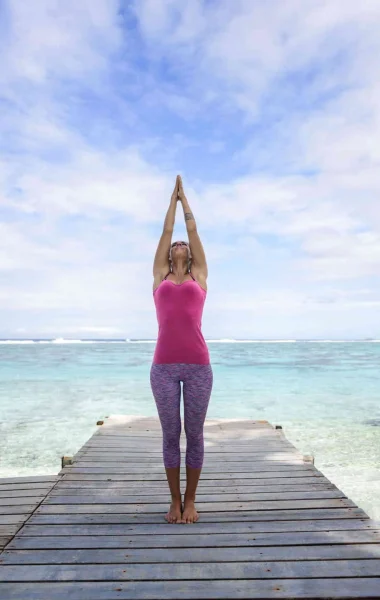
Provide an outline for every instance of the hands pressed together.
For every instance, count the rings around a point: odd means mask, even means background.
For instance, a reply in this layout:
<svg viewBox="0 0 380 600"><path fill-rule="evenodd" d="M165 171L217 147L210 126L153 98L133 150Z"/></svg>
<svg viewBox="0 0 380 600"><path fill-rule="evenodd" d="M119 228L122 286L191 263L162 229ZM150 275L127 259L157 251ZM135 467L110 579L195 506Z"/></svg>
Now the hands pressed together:
<svg viewBox="0 0 380 600"><path fill-rule="evenodd" d="M184 194L182 179L180 175L177 175L176 180L175 186L173 191L172 198L173 200L182 201L185 197L185 192Z"/></svg>

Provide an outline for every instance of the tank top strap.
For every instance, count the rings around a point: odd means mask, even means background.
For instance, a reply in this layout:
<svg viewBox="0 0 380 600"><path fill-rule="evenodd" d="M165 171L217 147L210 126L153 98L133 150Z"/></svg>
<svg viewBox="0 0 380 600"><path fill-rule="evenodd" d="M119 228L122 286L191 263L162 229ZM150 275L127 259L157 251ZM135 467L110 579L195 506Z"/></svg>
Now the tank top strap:
<svg viewBox="0 0 380 600"><path fill-rule="evenodd" d="M196 281L191 272L189 272L190 275L194 281ZM169 275L171 271L170 270L164 278L165 281L168 275Z"/></svg>

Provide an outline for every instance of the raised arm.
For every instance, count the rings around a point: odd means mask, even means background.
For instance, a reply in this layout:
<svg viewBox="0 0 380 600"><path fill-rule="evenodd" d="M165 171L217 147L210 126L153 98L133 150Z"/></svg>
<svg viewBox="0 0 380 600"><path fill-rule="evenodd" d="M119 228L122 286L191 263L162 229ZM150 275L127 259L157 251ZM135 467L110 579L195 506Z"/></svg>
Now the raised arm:
<svg viewBox="0 0 380 600"><path fill-rule="evenodd" d="M195 220L187 199L183 189L182 179L178 175L178 195L183 207L185 221L189 239L190 249L192 257L192 267L198 279L206 280L208 275L208 271L205 253L200 238L198 234Z"/></svg>
<svg viewBox="0 0 380 600"><path fill-rule="evenodd" d="M174 228L176 208L178 199L178 193L179 181L177 176L175 185L165 219L162 233L159 241L154 260L153 269L153 278L154 276L153 289L157 287L169 270L169 254L172 236Z"/></svg>

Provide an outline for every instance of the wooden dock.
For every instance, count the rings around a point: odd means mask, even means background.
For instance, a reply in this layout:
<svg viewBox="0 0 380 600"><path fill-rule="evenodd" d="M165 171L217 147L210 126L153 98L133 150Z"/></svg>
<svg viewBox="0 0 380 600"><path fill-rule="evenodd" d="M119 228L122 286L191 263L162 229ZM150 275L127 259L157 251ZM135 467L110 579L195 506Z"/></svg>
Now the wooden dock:
<svg viewBox="0 0 380 600"><path fill-rule="evenodd" d="M0 478L0 553L11 540L17 532L29 518L36 508L45 498L57 481L62 477L53 475L51 476L37 476L5 478Z"/></svg>
<svg viewBox="0 0 380 600"><path fill-rule="evenodd" d="M201 517L194 524L168 524L164 518L171 501L162 458L162 436L159 419L116 415L106 419L94 434L56 476L6 479L0 480L0 535L4 548L0 555L0 600L229 599L320 599L380 598L380 522L373 520L320 472L309 457L304 457L286 438L282 430L265 421L218 419L207 419L205 425L205 459L195 503ZM181 446L182 457L181 492L185 491L185 434L182 429Z"/></svg>

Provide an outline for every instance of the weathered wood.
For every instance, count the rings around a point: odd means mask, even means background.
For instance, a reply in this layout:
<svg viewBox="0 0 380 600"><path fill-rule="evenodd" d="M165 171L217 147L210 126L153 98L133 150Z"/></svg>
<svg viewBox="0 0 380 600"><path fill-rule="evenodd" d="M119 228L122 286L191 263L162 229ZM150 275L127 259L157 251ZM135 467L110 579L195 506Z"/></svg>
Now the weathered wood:
<svg viewBox="0 0 380 600"><path fill-rule="evenodd" d="M0 515L21 515L26 513L30 513L35 509L36 505L35 503L27 503L27 499L25 499L25 503L18 506L9 505L1 506L0 509Z"/></svg>
<svg viewBox="0 0 380 600"><path fill-rule="evenodd" d="M0 553L6 546L11 540L21 525L20 523L19 525L16 525L10 526L11 525L3 526L0 525Z"/></svg>
<svg viewBox="0 0 380 600"><path fill-rule="evenodd" d="M3 478L0 487L0 554L17 533L17 532L35 509L41 503L48 493L61 477L43 478L43 481L36 481L37 478L22 478L21 483L19 478ZM21 489L17 486L24 486L28 484L43 486L42 489Z"/></svg>
<svg viewBox="0 0 380 600"><path fill-rule="evenodd" d="M114 565L110 564L100 565L30 565L26 566L14 565L4 566L2 570L2 582L39 581L132 581L191 580L235 580L240 585L241 579L254 579L252 580L283 578L341 577L380 577L380 559L357 559L355 560L338 560L318 561L314 560L286 561L277 562L271 561L264 563L256 562L214 563L166 564L151 564L148 568L145 564ZM253 586L256 582L250 581Z"/></svg>
<svg viewBox="0 0 380 600"><path fill-rule="evenodd" d="M365 522L371 523L363 509L356 507L339 508L291 509L252 511L241 510L237 511L213 512L203 512L201 519L197 523L197 527L202 523L251 523L297 521L301 521L313 519L316 521L321 520L340 519L344 521L355 519L361 519ZM136 514L108 513L74 514L69 511L69 514L55 513L34 513L28 522L32 524L131 524L162 524L166 526L162 513L146 513Z"/></svg>
<svg viewBox="0 0 380 600"><path fill-rule="evenodd" d="M223 473L230 472L236 473L245 472L264 472L283 471L288 473L310 469L313 465L308 465L295 458L294 464L282 462L252 463L241 463L214 465L209 465L206 463L202 469L202 473L213 473L223 471ZM131 466L126 463L106 463L98 462L96 466L82 466L77 464L66 466L64 472L79 473L135 473L142 474L146 473L151 474L163 472L163 464L159 464L148 466Z"/></svg>
<svg viewBox="0 0 380 600"><path fill-rule="evenodd" d="M28 498L28 501L35 500L40 498L44 498L46 494L50 489L50 487L44 490L38 489L33 489L27 490L21 489L13 490L15 489L10 490L0 491L0 499L4 499L9 498L13 499L20 498Z"/></svg>
<svg viewBox="0 0 380 600"><path fill-rule="evenodd" d="M235 462L241 460L267 460L267 457L272 459L278 456L280 461L284 458L304 458L304 454L295 450L286 448L273 448L265 450L257 448L237 449L229 451L218 448L208 448L204 446L204 458L208 460L223 460L229 458ZM112 451L109 447L106 451L82 449L73 457L73 462L84 457L102 459L103 457L109 460L118 460L120 456L130 460L133 460L140 457L150 459L162 458L162 445L153 447L153 446L148 447L144 444L137 444L132 448L117 448ZM186 446L181 446L180 451L181 457L186 455Z"/></svg>
<svg viewBox="0 0 380 600"><path fill-rule="evenodd" d="M20 524L16 524L10 525L11 524L5 525L0 525L0 536L7 537L5 536L13 535L19 528L22 524L22 521Z"/></svg>
<svg viewBox="0 0 380 600"><path fill-rule="evenodd" d="M44 482L53 484L61 479L61 477L57 475L49 475L47 476L28 476L14 477L0 478L0 486L3 484L12 484L31 483Z"/></svg>
<svg viewBox="0 0 380 600"><path fill-rule="evenodd" d="M19 497L6 496L0 498L0 512L2 512L3 507L8 506L12 506L21 505L25 504L26 500L29 504L35 503L33 504L36 505L44 498L46 494L37 494L39 495L33 494L31 497L28 493L24 498L23 496Z"/></svg>
<svg viewBox="0 0 380 600"><path fill-rule="evenodd" d="M156 482L128 482L128 485L123 482L74 482L70 481L60 485L59 489L52 490L48 496L64 495L89 494L111 494L132 495L134 494L151 495L153 491L155 495L168 494L168 486L167 482L158 483ZM263 486L259 480L255 480L257 485L210 485L204 486L201 481L197 489L197 498L199 498L199 494L206 494L251 493L281 493L291 491L300 492L304 490L307 491L338 490L332 483L324 481L308 483L296 479L294 483L289 483L289 479L285 478L283 485L272 483Z"/></svg>
<svg viewBox="0 0 380 600"><path fill-rule="evenodd" d="M103 494L85 495L80 494L72 495L62 494L49 495L45 501L45 505L58 504L129 504L152 504L166 502L170 499L170 491L165 494L143 495L123 495L107 492ZM203 503L220 502L224 504L227 502L268 501L273 501L277 500L279 496L278 492L265 492L261 493L241 493L237 494L233 493L215 494L210 494L198 493L196 497L198 504ZM347 498L344 494L338 490L324 490L320 491L304 491L298 492L294 491L281 493L281 502L287 500L329 499L334 498Z"/></svg>
<svg viewBox="0 0 380 600"><path fill-rule="evenodd" d="M28 513L20 513L16 514L13 513L9 514L0 514L0 526L2 525L15 524L24 522L28 517Z"/></svg>
<svg viewBox="0 0 380 600"><path fill-rule="evenodd" d="M252 511L286 509L328 508L347 507L354 507L355 505L350 499L344 498L336 499L281 500L271 501L245 501L231 502L225 501L205 503L201 502L197 502L197 507L200 512L223 512L227 510L233 510L238 511L243 510ZM72 504L67 503L63 504L50 504L44 501L36 510L37 513L64 513L71 512L72 514L79 513L144 513L160 512L163 513L168 510L168 503L153 503L127 504L123 503L117 504L109 503L97 504L82 504L78 503Z"/></svg>
<svg viewBox="0 0 380 600"><path fill-rule="evenodd" d="M6 492L10 491L23 493L23 491L29 490L38 493L42 493L46 491L50 490L54 482L51 482L51 484L41 483L16 483L4 484L0 485L0 495L4 496Z"/></svg>
<svg viewBox="0 0 380 600"><path fill-rule="evenodd" d="M270 600L274 598L287 599L296 599L337 598L346 600L379 598L380 577L356 578L349 577L339 579L327 578L274 579L264 580L240 579L238 585L235 580L194 581L186 580L180 585L178 580L173 581L119 582L73 582L19 583L16 590L12 583L0 583L0 597L9 600L77 600L149 600L175 599L190 600L202 598L207 599L251 599Z"/></svg>
<svg viewBox="0 0 380 600"><path fill-rule="evenodd" d="M296 447L290 443L282 440L270 441L236 441L229 443L225 443L215 442L204 439L204 445L206 450L210 452L223 452L225 453L245 451L261 451L282 449L298 451ZM162 438L151 443L147 440L138 438L133 441L127 439L123 442L116 443L109 441L105 444L102 440L98 442L90 441L86 443L80 448L78 452L90 450L93 451L108 451L113 452L121 450L130 451L141 450L142 446L148 449L152 447L154 451L162 451ZM180 437L180 447L186 448L186 437Z"/></svg>
<svg viewBox="0 0 380 600"><path fill-rule="evenodd" d="M278 470L265 472L261 471L257 472L239 472L238 476L233 472L215 473L204 473L202 469L202 482L221 480L225 482L248 480L266 480L296 478L303 478L308 477L312 481L323 477L327 482L328 480L321 473L315 470L307 469L297 469L291 472L282 470ZM64 481L130 481L141 481L145 482L150 481L167 481L166 475L162 468L161 473L134 473L130 474L126 473L112 473L103 470L99 473L88 470L79 473L65 468L65 474ZM182 468L180 475L180 482L186 482L186 474Z"/></svg>
<svg viewBox="0 0 380 600"><path fill-rule="evenodd" d="M263 521L223 522L208 523L203 520L197 522L196 535L201 535L219 533L232 533L236 534L253 533L301 531L326 531L330 532L337 531L370 530L379 530L379 522L369 519L359 519L355 518L349 519L320 519L312 520ZM150 524L140 524L116 523L98 524L92 521L87 524L77 524L73 525L65 524L45 524L37 514L25 525L19 535L24 536L79 536L128 535L153 536L159 534L184 535L184 529L173 527L170 523Z"/></svg>
<svg viewBox="0 0 380 600"><path fill-rule="evenodd" d="M184 530L182 535L163 534L149 535L97 535L75 536L75 548L79 549L120 548L135 549L144 548L148 549L155 548L167 549L176 548L232 548L260 546L278 546L282 547L299 545L310 546L333 544L379 544L378 549L380 557L380 530L352 530L345 531L284 532L278 533L269 532L261 533L255 532L224 534L226 533L202 534L188 533ZM35 549L72 549L74 540L69 535L53 536L32 536L18 536L8 545L7 550Z"/></svg>
<svg viewBox="0 0 380 600"><path fill-rule="evenodd" d="M226 448L230 447L246 448L281 447L286 447L296 449L298 448L284 437L280 438L268 437L265 439L260 438L247 440L243 438L231 440L226 440L211 438L205 435L204 440L205 446L211 448ZM121 440L109 439L105 445L104 439L92 437L79 449L94 448L98 448L133 447L134 442L149 444L150 439L151 439L151 445L162 445L163 434L154 438L149 438L139 436L135 436L132 442L132 436L128 436ZM180 444L186 445L186 434L183 430L180 436Z"/></svg>
<svg viewBox="0 0 380 600"><path fill-rule="evenodd" d="M42 489L37 487L38 481L0 483L0 512L12 509L11 519L15 519L17 510L22 508L18 521L0 524L0 541L8 543L0 558L0 600L64 600L139 598L223 599L232 598L314 598L380 598L380 523L371 519L311 463L306 462L302 453L287 441L282 429L275 429L266 421L212 419L205 422L205 458L196 498L200 519L194 524L168 524L164 518L171 501L162 454L162 431L158 418L117 415L105 418L103 424L58 474L58 478ZM186 444L181 439L181 490L186 481Z"/></svg>
<svg viewBox="0 0 380 600"><path fill-rule="evenodd" d="M223 547L197 548L196 552L193 548L152 548L148 549L128 548L113 549L101 547L97 549L80 549L76 548L48 550L4 550L1 559L3 565L18 564L95 564L120 563L124 564L145 563L231 562L240 561L294 560L367 559L380 558L380 544L374 543L365 544L338 544L267 546L262 545L249 547Z"/></svg>
<svg viewBox="0 0 380 600"><path fill-rule="evenodd" d="M208 466L219 467L226 465L233 467L235 465L245 465L273 463L278 464L299 464L305 462L302 455L296 455L292 452L285 455L281 453L273 453L275 454L247 455L243 457L238 455L234 457L230 456L224 459L219 456L205 456L204 467ZM163 462L162 456L151 457L139 455L135 456L121 454L117 454L110 456L106 454L101 454L97 456L83 454L70 463L76 466L83 465L83 466L100 465L108 463L112 466L122 463L130 462L134 465L149 466L162 466ZM185 466L185 456L181 456L181 466Z"/></svg>

